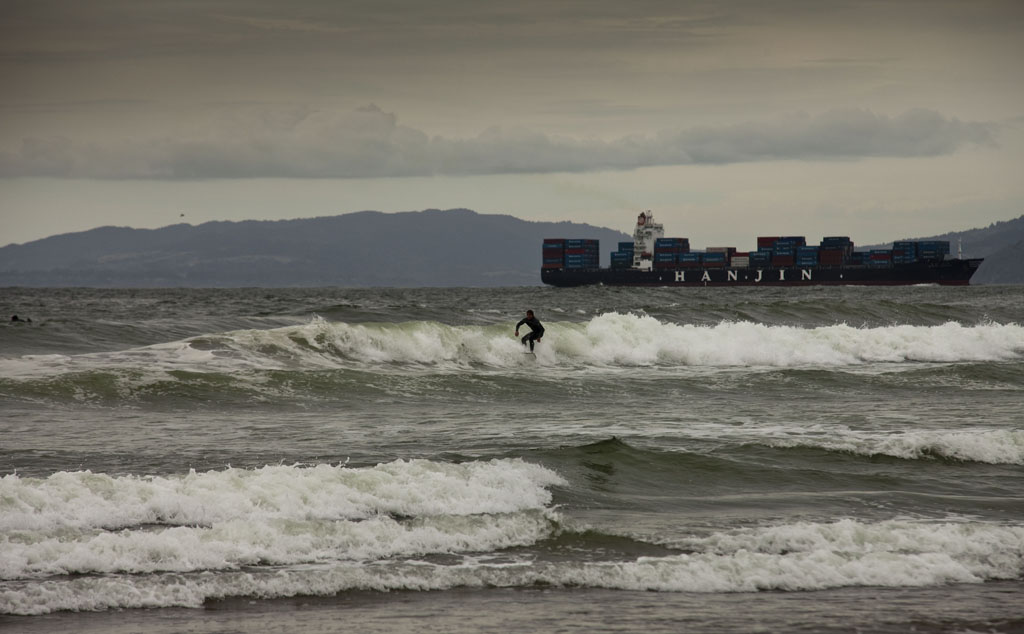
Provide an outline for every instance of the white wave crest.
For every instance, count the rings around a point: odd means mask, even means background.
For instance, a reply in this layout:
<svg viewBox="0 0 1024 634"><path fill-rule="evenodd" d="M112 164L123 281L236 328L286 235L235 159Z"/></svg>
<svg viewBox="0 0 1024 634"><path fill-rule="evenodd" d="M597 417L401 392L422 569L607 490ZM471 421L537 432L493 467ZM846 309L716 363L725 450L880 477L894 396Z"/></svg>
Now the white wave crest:
<svg viewBox="0 0 1024 634"><path fill-rule="evenodd" d="M906 459L929 459L940 458L970 462L1024 465L1024 430L931 430L894 432L880 435L876 432L865 432L831 429L826 437L807 438L800 435L772 438L765 442L771 446L782 447L808 446L869 456L884 455Z"/></svg>
<svg viewBox="0 0 1024 634"><path fill-rule="evenodd" d="M269 571L230 571L218 574L113 576L52 580L0 589L0 613L39 614L61 610L98 610L114 608L180 606L199 607L204 601L232 596L263 598L303 595L329 595L348 590L433 590L461 587L553 585L670 592L717 592L802 591L855 586L907 587L1018 578L1024 562L1024 527L979 523L889 521L873 524L844 520L832 523L805 523L731 531L676 540L669 545L688 550L686 554L606 562L500 561L469 557L454 566L420 561L334 562Z"/></svg>
<svg viewBox="0 0 1024 634"><path fill-rule="evenodd" d="M548 469L516 459L454 464L423 460L398 461L365 468L350 468L323 464L311 467L291 466L267 466L256 470L232 469L167 477L113 476L88 472L60 472L41 480L10 475L0 478L0 531L59 531L63 529L117 528L153 524L195 525L208 526L227 521L336 519L357 520L382 514L412 517L439 515L468 515L486 513L510 513L545 508L552 497L546 487L565 483L561 477Z"/></svg>
<svg viewBox="0 0 1024 634"><path fill-rule="evenodd" d="M426 517L402 521L383 515L361 521L233 520L206 527L183 526L156 530L131 530L29 539L5 540L0 558L0 579L32 579L65 574L141 574L225 570L258 565L296 565L327 561L373 561L391 557L492 550L532 544L551 535L554 525L549 510L514 513Z"/></svg>
<svg viewBox="0 0 1024 634"><path fill-rule="evenodd" d="M968 326L952 322L935 326L898 325L872 328L841 325L810 327L767 325L750 322L724 322L714 325L684 325L662 322L650 316L615 312L602 314L584 323L549 322L543 342L537 346L536 361L525 365L522 348L509 326L455 326L432 322L351 324L315 318L308 324L265 330L235 331L124 351L70 356L56 355L0 360L0 376L14 380L84 371L133 371L152 379L174 370L233 373L270 369L318 369L389 366L464 369L476 366L514 368L544 366L719 366L830 367L877 363L922 362L945 363L1016 360L1024 357L1024 327L1016 324L983 324Z"/></svg>
<svg viewBox="0 0 1024 634"><path fill-rule="evenodd" d="M723 322L712 326L668 324L650 317L609 312L552 339L557 350L598 363L638 365L672 363L689 365L762 366L788 367L849 365L871 362L902 362L907 361L952 362L1018 359L1024 351L1024 327L1013 324L1007 325L990 324L967 326L952 322L939 326L896 326L863 328L841 325L806 328L790 326L772 326L747 322Z"/></svg>
<svg viewBox="0 0 1024 634"><path fill-rule="evenodd" d="M1024 326L989 324L966 326L952 322L938 326L895 326L864 328L841 325L810 328L765 325L748 322L723 322L713 326L668 324L649 316L624 313L605 313L584 323L549 323L543 342L536 348L541 364L627 365L760 366L790 367L827 366L910 361L939 362L985 361L1019 359L1024 352ZM320 360L341 358L377 363L520 365L519 345L505 330L488 327L463 327L424 322L374 326L331 323L319 320L309 325L304 344L319 354Z"/></svg>

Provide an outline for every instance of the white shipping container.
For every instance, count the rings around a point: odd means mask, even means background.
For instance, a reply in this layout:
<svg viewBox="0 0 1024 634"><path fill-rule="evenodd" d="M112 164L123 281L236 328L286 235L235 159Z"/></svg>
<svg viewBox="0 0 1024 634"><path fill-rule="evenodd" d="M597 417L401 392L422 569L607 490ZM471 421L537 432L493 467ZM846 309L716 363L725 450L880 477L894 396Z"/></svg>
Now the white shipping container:
<svg viewBox="0 0 1024 634"><path fill-rule="evenodd" d="M749 268L749 256L738 256L731 259L731 266L734 268Z"/></svg>

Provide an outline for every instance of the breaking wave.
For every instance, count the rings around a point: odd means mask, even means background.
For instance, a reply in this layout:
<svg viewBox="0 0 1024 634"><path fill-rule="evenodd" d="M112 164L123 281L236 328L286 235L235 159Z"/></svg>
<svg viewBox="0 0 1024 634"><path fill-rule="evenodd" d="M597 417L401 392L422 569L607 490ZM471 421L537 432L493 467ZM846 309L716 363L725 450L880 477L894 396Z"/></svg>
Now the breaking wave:
<svg viewBox="0 0 1024 634"><path fill-rule="evenodd" d="M774 447L815 447L867 456L881 455L904 459L940 459L967 462L1024 465L1024 430L969 430L965 431L945 430L902 431L884 434L846 430L829 429L797 435L787 432L776 438L769 437L764 443Z"/></svg>
<svg viewBox="0 0 1024 634"><path fill-rule="evenodd" d="M803 591L856 586L898 587L925 586L1019 578L1024 559L1024 528L972 522L922 523L895 520L876 523L841 520L829 523L801 523L728 531L676 540L670 546L680 549L677 555L646 556L616 561L526 561L515 557L466 554L449 563L422 558L374 561L318 561L306 565L269 569L243 569L208 575L195 573L125 574L47 580L28 585L9 584L0 591L0 614L41 614L62 610L94 610L148 607L200 607L205 601L233 597L275 598L302 595L330 595L349 590L439 590L460 587L518 587L543 585L669 592L724 592ZM241 551L252 546L241 540L228 543ZM520 535L523 540L543 539L542 533Z"/></svg>
<svg viewBox="0 0 1024 634"><path fill-rule="evenodd" d="M549 323L544 339L538 346L535 366L602 367L685 366L841 367L870 363L926 362L941 363L1017 360L1024 356L1024 327L1016 324L983 324L967 326L954 322L931 326L898 325L879 327L832 326L804 327L760 324L751 322L723 322L713 325L684 325L660 321L650 316L616 312L599 315L583 323ZM143 373L182 371L227 373L265 369L306 370L379 367L468 369L473 367L518 368L528 363L509 326L455 326L432 322L353 324L316 318L307 324L264 330L243 330L195 337L179 341L121 351L74 355L32 355L0 360L0 376L14 381L77 372L134 370Z"/></svg>

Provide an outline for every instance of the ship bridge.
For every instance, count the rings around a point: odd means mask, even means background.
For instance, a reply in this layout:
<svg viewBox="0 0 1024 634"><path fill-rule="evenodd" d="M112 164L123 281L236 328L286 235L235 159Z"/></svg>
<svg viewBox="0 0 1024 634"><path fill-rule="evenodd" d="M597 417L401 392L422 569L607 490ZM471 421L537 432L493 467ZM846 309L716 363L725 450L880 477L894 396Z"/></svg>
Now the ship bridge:
<svg viewBox="0 0 1024 634"><path fill-rule="evenodd" d="M632 268L648 270L652 269L653 255L656 240L664 236L663 225L654 222L652 212L649 210L639 214L634 234L634 251Z"/></svg>

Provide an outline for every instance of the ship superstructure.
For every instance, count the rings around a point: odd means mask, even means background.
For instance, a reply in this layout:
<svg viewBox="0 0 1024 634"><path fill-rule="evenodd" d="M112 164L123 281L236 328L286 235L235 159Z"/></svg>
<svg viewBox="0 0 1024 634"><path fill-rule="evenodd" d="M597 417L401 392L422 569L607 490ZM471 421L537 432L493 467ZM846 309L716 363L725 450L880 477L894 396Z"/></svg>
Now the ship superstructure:
<svg viewBox="0 0 1024 634"><path fill-rule="evenodd" d="M649 210L639 214L634 232L632 263L632 268L642 270L651 270L653 263L653 255L657 240L664 237L663 225L653 221L653 213Z"/></svg>

